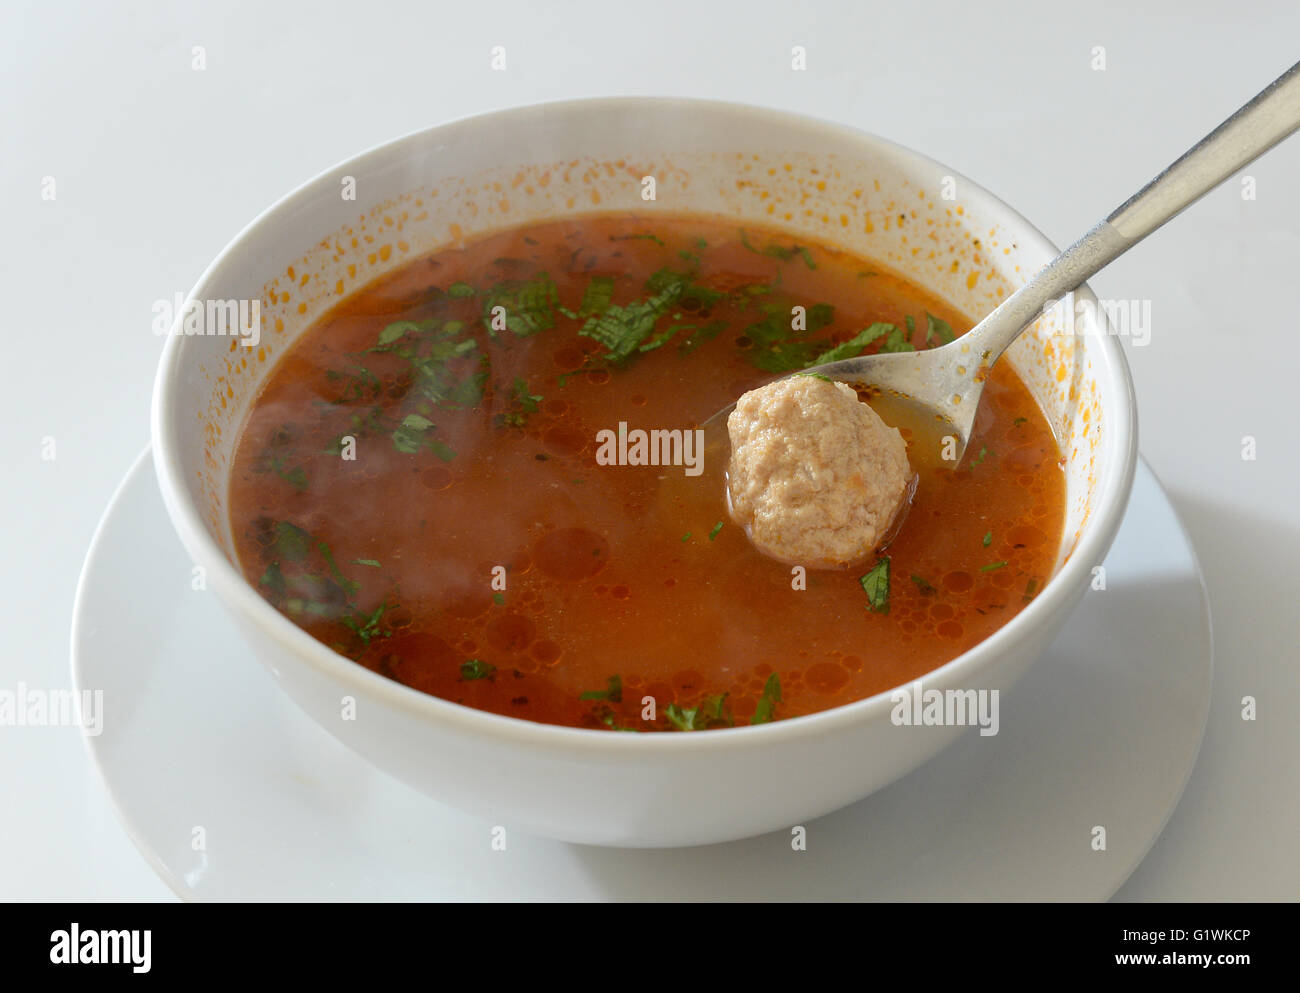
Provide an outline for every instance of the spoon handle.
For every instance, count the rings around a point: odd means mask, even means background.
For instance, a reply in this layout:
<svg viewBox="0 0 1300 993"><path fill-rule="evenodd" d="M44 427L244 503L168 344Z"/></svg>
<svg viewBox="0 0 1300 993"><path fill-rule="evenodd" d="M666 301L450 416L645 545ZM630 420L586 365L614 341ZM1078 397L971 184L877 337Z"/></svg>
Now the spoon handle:
<svg viewBox="0 0 1300 993"><path fill-rule="evenodd" d="M1300 128L1300 63L1296 64L1221 124L1048 265L985 318L964 340L987 356L985 362L990 366L1037 315L1240 169Z"/></svg>

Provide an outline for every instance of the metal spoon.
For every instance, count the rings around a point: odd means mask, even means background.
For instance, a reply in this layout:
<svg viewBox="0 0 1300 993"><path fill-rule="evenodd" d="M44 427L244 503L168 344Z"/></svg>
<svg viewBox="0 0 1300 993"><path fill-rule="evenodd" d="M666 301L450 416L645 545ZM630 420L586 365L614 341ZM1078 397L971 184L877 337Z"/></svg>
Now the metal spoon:
<svg viewBox="0 0 1300 993"><path fill-rule="evenodd" d="M855 385L900 395L934 412L950 424L956 443L954 462L960 461L970 438L987 371L1025 328L1054 303L1233 174L1300 128L1300 67L1297 63L1034 276L968 333L937 349L867 355L802 370ZM734 402L702 424L706 432L724 430Z"/></svg>

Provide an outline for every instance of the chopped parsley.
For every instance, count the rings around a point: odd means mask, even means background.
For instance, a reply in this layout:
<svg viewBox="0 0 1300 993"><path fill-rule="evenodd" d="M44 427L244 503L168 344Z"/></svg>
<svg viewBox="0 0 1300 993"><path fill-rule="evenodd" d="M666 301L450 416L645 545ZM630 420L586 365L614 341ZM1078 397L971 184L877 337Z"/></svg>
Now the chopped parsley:
<svg viewBox="0 0 1300 993"><path fill-rule="evenodd" d="M314 544L314 540L309 532L288 521L281 520L274 525L274 551L278 557L292 561L300 561L306 558Z"/></svg>
<svg viewBox="0 0 1300 993"><path fill-rule="evenodd" d="M493 327L493 310L498 307L504 308L506 328L519 337L528 337L555 326L555 310L558 303L558 291L555 283L546 272L539 272L530 279L523 281L512 280L499 283L484 296L481 320L489 334L495 337L497 333Z"/></svg>
<svg viewBox="0 0 1300 993"><path fill-rule="evenodd" d="M881 347L881 352L886 353L904 352L915 351L915 346L910 342L908 331L893 326L886 337L885 343Z"/></svg>
<svg viewBox="0 0 1300 993"><path fill-rule="evenodd" d="M681 295L684 284L678 283L669 286L643 300L630 303L626 306L610 305L603 313L590 317L578 333L593 339L605 346L608 351L607 358L613 362L621 362L633 354L651 333L658 321Z"/></svg>
<svg viewBox="0 0 1300 993"><path fill-rule="evenodd" d="M992 531L988 531L984 536L982 542L983 547L990 547L992 540Z"/></svg>
<svg viewBox="0 0 1300 993"><path fill-rule="evenodd" d="M988 572L996 570L1006 566L1008 563L1005 561L998 561L982 566L980 570L982 572Z"/></svg>
<svg viewBox="0 0 1300 993"><path fill-rule="evenodd" d="M389 605L382 602L371 614L358 613L354 615L341 617L340 622L353 631L364 645L368 646L375 636L389 637L392 632L380 630L379 623Z"/></svg>
<svg viewBox="0 0 1300 993"><path fill-rule="evenodd" d="M984 462L987 457L996 454L984 446L981 447L977 457L968 464L967 468L972 470L979 465Z"/></svg>
<svg viewBox="0 0 1300 993"><path fill-rule="evenodd" d="M917 586L922 595L932 595L937 593L937 588L925 579L917 574L912 574L910 578Z"/></svg>
<svg viewBox="0 0 1300 993"><path fill-rule="evenodd" d="M871 344L881 337L897 331L893 324L878 322L871 325L843 343L823 352L807 364L811 367L855 357Z"/></svg>
<svg viewBox="0 0 1300 993"><path fill-rule="evenodd" d="M701 730L716 727L734 727L734 720L726 703L728 694L724 694L709 697L693 708L684 708L674 703L668 704L664 710L665 717L677 730L684 731Z"/></svg>
<svg viewBox="0 0 1300 993"><path fill-rule="evenodd" d="M456 298L465 298L474 296L476 292L472 285L463 281L459 281L449 285L446 292L449 297Z"/></svg>
<svg viewBox="0 0 1300 993"><path fill-rule="evenodd" d="M361 585L344 575L329 544L289 520L274 521L264 517L254 521L255 536L269 562L258 581L258 587L277 609L295 619L312 618L336 622L351 631L355 640L349 645L335 645L340 651L355 657L376 638L388 637L393 633L382 625L382 620L396 605L386 600L369 613L361 610L355 601ZM375 568L381 564L376 560L358 559L352 563Z"/></svg>
<svg viewBox="0 0 1300 993"><path fill-rule="evenodd" d="M382 391L382 385L378 378L365 367L361 365L351 365L345 370L328 369L325 376L329 381L343 382L343 388L338 402L345 404L365 399L372 399L378 397ZM402 337L400 332L397 337Z"/></svg>
<svg viewBox="0 0 1300 993"><path fill-rule="evenodd" d="M642 732L641 728L622 725L619 721L618 714L605 703L593 708L590 719L613 731L630 732Z"/></svg>
<svg viewBox="0 0 1300 993"><path fill-rule="evenodd" d="M890 556L882 556L870 571L860 577L859 582L867 596L869 610L880 613L888 613L889 609L890 577Z"/></svg>
<svg viewBox="0 0 1300 993"><path fill-rule="evenodd" d="M834 319L834 309L830 304L820 303L806 309L806 317L807 331L812 332L818 331L832 324Z"/></svg>
<svg viewBox="0 0 1300 993"><path fill-rule="evenodd" d="M778 674L774 672L767 678L754 714L751 719L751 726L770 722L774 719L775 711L775 705L782 700L781 686Z"/></svg>
<svg viewBox="0 0 1300 993"><path fill-rule="evenodd" d="M469 681L484 679L492 679L495 675L497 670L495 666L474 657L462 663L460 667L460 676L462 680Z"/></svg>
<svg viewBox="0 0 1300 993"><path fill-rule="evenodd" d="M259 587L266 587L271 594L276 597L283 597L287 588L285 578L278 562L271 562L257 582Z"/></svg>
<svg viewBox="0 0 1300 993"><path fill-rule="evenodd" d="M456 452L440 440L432 436L432 431L437 429L432 421L420 414L411 414L406 416L392 435L393 446L400 452L407 454L413 454L427 448L444 461L450 461L455 458Z"/></svg>
<svg viewBox="0 0 1300 993"><path fill-rule="evenodd" d="M616 674L608 678L605 690L585 691L580 696L579 700L605 700L616 703L622 701L622 683L620 675Z"/></svg>
<svg viewBox="0 0 1300 993"><path fill-rule="evenodd" d="M370 351L378 351L405 337L412 332L418 333L423 330L421 325L410 321L398 321L389 324L382 329L377 339L376 344Z"/></svg>
<svg viewBox="0 0 1300 993"><path fill-rule="evenodd" d="M714 541L724 526L724 521L719 520L710 531L708 537L710 541Z"/></svg>
<svg viewBox="0 0 1300 993"><path fill-rule="evenodd" d="M614 286L614 278L605 276L592 277L586 288L578 313L581 317L589 317L605 313L611 306Z"/></svg>
<svg viewBox="0 0 1300 993"><path fill-rule="evenodd" d="M683 340L679 348L680 354L684 355L689 354L701 345L717 337L727 326L727 321L717 320L695 330Z"/></svg>
<svg viewBox="0 0 1300 993"><path fill-rule="evenodd" d="M666 344L681 331L694 329L696 325L676 323L663 330L656 333L644 344L638 347L638 352L644 353L656 350Z"/></svg>
<svg viewBox="0 0 1300 993"><path fill-rule="evenodd" d="M715 304L725 296L723 292L705 287L694 282L695 271L683 272L666 267L657 270L647 281L645 287L648 293L656 294L675 289L680 287L680 299L681 307L686 310L700 310Z"/></svg>
<svg viewBox="0 0 1300 993"><path fill-rule="evenodd" d="M521 378L516 378L511 391L511 400L512 410L501 416L501 423L508 425L522 427L526 424L528 417L540 410L540 404L544 399L543 395L530 393L527 382Z"/></svg>
<svg viewBox="0 0 1300 993"><path fill-rule="evenodd" d="M791 372L817 363L815 359L817 342L802 340L789 340L792 333L783 317L770 314L764 319L747 326L742 333L755 345L748 353L751 363L761 370L771 373Z"/></svg>
<svg viewBox="0 0 1300 993"><path fill-rule="evenodd" d="M295 453L293 442L295 437L288 428L281 428L274 433L257 459L254 470L259 473L273 473L299 491L307 490L309 483L305 468L301 465L288 466L288 463Z"/></svg>
<svg viewBox="0 0 1300 993"><path fill-rule="evenodd" d="M927 325L925 340L926 347L930 346L935 337L943 344L951 343L955 337L950 325L945 321L926 312Z"/></svg>
<svg viewBox="0 0 1300 993"><path fill-rule="evenodd" d="M747 232L741 229L741 238L743 246L753 252L775 258L781 261L788 261L798 255L804 262L810 270L815 270L818 266L808 249L797 244L787 246L771 243L760 249L752 244L748 238Z"/></svg>
<svg viewBox="0 0 1300 993"><path fill-rule="evenodd" d="M459 321L442 321L435 319L418 323L406 321L394 322L384 328L371 352L386 352L409 362L411 371L410 392L430 404L451 408L469 408L479 405L488 375L486 355L477 354L478 342L466 333L465 325ZM424 430L415 422L406 426L400 442L395 432L395 442L402 451L419 450L414 438ZM364 368L357 366L366 379L352 378L361 384L361 395L380 396L384 386ZM417 409L419 416L427 421L428 409Z"/></svg>
<svg viewBox="0 0 1300 993"><path fill-rule="evenodd" d="M308 481L305 470L301 464L286 471L278 466L275 470L276 474L282 479L290 484L298 491L302 491L308 489Z"/></svg>
<svg viewBox="0 0 1300 993"><path fill-rule="evenodd" d="M637 233L626 235L611 235L609 240L614 241L641 240L647 240L652 241L657 245L661 247L665 247L665 242L657 236L651 233Z"/></svg>

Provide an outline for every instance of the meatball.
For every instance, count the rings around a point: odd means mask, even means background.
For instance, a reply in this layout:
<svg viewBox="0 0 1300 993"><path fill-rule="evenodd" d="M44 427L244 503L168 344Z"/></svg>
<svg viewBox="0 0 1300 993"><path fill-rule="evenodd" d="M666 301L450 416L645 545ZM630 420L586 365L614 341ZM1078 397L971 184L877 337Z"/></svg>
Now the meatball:
<svg viewBox="0 0 1300 993"><path fill-rule="evenodd" d="M913 476L901 433L887 425L849 386L814 376L796 375L743 394L728 419L731 450L727 482L731 514L762 552L786 562L826 568L849 566L869 556L886 537L909 497Z"/></svg>

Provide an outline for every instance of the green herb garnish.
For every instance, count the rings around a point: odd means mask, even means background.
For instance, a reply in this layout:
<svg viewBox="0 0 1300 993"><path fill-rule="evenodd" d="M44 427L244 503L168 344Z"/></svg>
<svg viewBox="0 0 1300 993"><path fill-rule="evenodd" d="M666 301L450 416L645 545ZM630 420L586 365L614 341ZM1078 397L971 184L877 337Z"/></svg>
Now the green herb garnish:
<svg viewBox="0 0 1300 993"><path fill-rule="evenodd" d="M286 582L278 562L272 562L260 577L258 585L266 587L273 596L283 596L287 589Z"/></svg>
<svg viewBox="0 0 1300 993"><path fill-rule="evenodd" d="M827 338L812 339L806 331L823 329L834 316L829 305L815 305L806 311L807 321L805 331L795 331L791 328L790 309L776 302L761 301L753 304L766 315L743 329L743 336L754 346L746 352L752 365L766 372L780 374L806 368L825 360L826 348L831 344ZM742 291L735 291L734 298Z"/></svg>
<svg viewBox="0 0 1300 993"><path fill-rule="evenodd" d="M308 485L308 481L305 470L300 464L287 471L280 468L275 469L276 473L280 478L289 483L297 490L302 491L307 489Z"/></svg>
<svg viewBox="0 0 1300 993"><path fill-rule="evenodd" d="M664 330L656 333L644 344L637 349L641 353L646 353L657 349L666 344L681 331L694 330L698 325L675 323Z"/></svg>
<svg viewBox="0 0 1300 993"><path fill-rule="evenodd" d="M398 321L389 324L382 329L377 339L375 348L370 351L379 350L405 337L412 332L419 333L422 329L422 325L409 321Z"/></svg>
<svg viewBox="0 0 1300 993"><path fill-rule="evenodd" d="M651 233L636 233L638 234L620 235L611 235L609 240L614 241L639 240L643 239L652 241L660 247L664 247L665 243L662 239Z"/></svg>
<svg viewBox="0 0 1300 993"><path fill-rule="evenodd" d="M727 727L734 726L734 720L726 705L727 693L707 698L694 708L683 708L675 703L668 704L664 710L665 716L674 727L681 731L703 730L713 727Z"/></svg>
<svg viewBox="0 0 1300 993"><path fill-rule="evenodd" d="M501 416L501 422L508 425L523 427L526 423L529 416L537 412L540 408L540 404L544 399L544 395L530 394L527 382L521 378L516 378L512 388L511 395L512 406L517 408Z"/></svg>
<svg viewBox="0 0 1300 993"><path fill-rule="evenodd" d="M832 324L834 319L834 309L830 304L820 303L807 308L806 315L807 332L816 332Z"/></svg>
<svg viewBox="0 0 1300 993"><path fill-rule="evenodd" d="M796 244L785 246L772 243L760 249L749 242L747 232L741 229L741 238L743 246L753 252L767 256L776 258L781 261L788 261L798 254L810 270L815 270L818 266L807 248Z"/></svg>
<svg viewBox="0 0 1300 993"><path fill-rule="evenodd" d="M580 695L580 700L605 700L616 703L622 701L622 684L620 675L616 674L608 678L606 690L586 691Z"/></svg>
<svg viewBox="0 0 1300 993"><path fill-rule="evenodd" d="M414 454L424 448L428 448L443 461L450 461L457 455L449 446L430 435L430 430L436 428L432 421L420 414L410 414L405 417L399 426L392 434L394 448L405 454Z"/></svg>
<svg viewBox="0 0 1300 993"><path fill-rule="evenodd" d="M782 698L781 688L778 673L772 672L766 681L754 714L750 721L751 725L767 723L774 719L776 703L781 702Z"/></svg>
<svg viewBox="0 0 1300 993"><path fill-rule="evenodd" d="M387 637L392 633L379 630L379 622L389 605L383 602L370 615L359 612L353 616L345 616L339 619L343 624L354 632L364 645L368 646L374 637Z"/></svg>
<svg viewBox="0 0 1300 993"><path fill-rule="evenodd" d="M912 574L910 578L917 586L922 595L932 595L937 593L937 588L925 579L917 574Z"/></svg>
<svg viewBox="0 0 1300 993"><path fill-rule="evenodd" d="M331 381L343 381L343 392L339 399L340 403L350 403L358 400L378 397L382 390L382 384L376 376L362 365L351 365L345 370L330 369L326 371L326 378Z"/></svg>
<svg viewBox="0 0 1300 993"><path fill-rule="evenodd" d="M679 347L680 354L685 355L689 354L701 345L717 337L727 326L727 322L718 319L695 331L685 338Z"/></svg>
<svg viewBox="0 0 1300 993"><path fill-rule="evenodd" d="M308 488L308 478L303 465L288 466L288 460L296 454L293 442L293 434L289 428L280 428L271 438L264 449L259 455L255 464L255 471L259 473L271 472L290 484L299 492Z"/></svg>
<svg viewBox="0 0 1300 993"><path fill-rule="evenodd" d="M876 322L846 341L822 353L806 364L816 366L855 357L871 344L881 337L897 330L892 324Z"/></svg>
<svg viewBox="0 0 1300 993"><path fill-rule="evenodd" d="M586 288L577 316L588 317L602 314L611 306L614 286L614 278L605 276L596 276L591 279Z"/></svg>
<svg viewBox="0 0 1300 993"><path fill-rule="evenodd" d="M724 521L719 520L710 531L708 537L710 541L714 541L724 526Z"/></svg>
<svg viewBox="0 0 1300 993"><path fill-rule="evenodd" d="M294 561L300 561L306 558L313 544L313 539L309 532L287 521L277 521L274 528L274 547L277 557Z"/></svg>
<svg viewBox="0 0 1300 993"><path fill-rule="evenodd" d="M495 337L492 311L497 307L504 307L506 328L519 337L528 337L555 326L555 308L558 302L558 291L555 283L546 272L538 272L530 280L501 282L484 296L481 320L488 333Z"/></svg>
<svg viewBox="0 0 1300 993"><path fill-rule="evenodd" d="M369 613L361 611L354 600L361 584L343 575L329 544L289 521L272 521L261 517L255 525L263 538L258 538L272 558L258 582L259 587L276 608L294 617L309 616L338 622L353 632L362 646L368 646L375 637L390 637L391 631L381 628L381 618L396 605L386 601ZM381 566L377 560L357 559L353 563L374 568Z"/></svg>
<svg viewBox="0 0 1300 993"><path fill-rule="evenodd" d="M460 665L460 676L462 680L468 681L494 678L497 667L476 658L466 661Z"/></svg>
<svg viewBox="0 0 1300 993"><path fill-rule="evenodd" d="M951 343L955 337L950 325L945 321L935 317L926 311L927 325L925 343L927 347L931 345L933 339L937 337L943 345Z"/></svg>
<svg viewBox="0 0 1300 993"><path fill-rule="evenodd" d="M983 547L989 547L992 541L992 531L988 531L984 536L982 542Z"/></svg>
<svg viewBox="0 0 1300 993"><path fill-rule="evenodd" d="M914 351L915 347L909 340L908 332L893 326L886 338L885 342L881 347L881 352L888 353Z"/></svg>
<svg viewBox="0 0 1300 993"><path fill-rule="evenodd" d="M869 609L881 613L888 613L889 609L890 575L890 556L882 556L869 572L860 577L859 582L867 596Z"/></svg>
<svg viewBox="0 0 1300 993"><path fill-rule="evenodd" d="M590 317L580 330L579 334L593 339L604 345L608 351L607 358L613 362L621 362L637 350L654 329L656 323L681 295L685 286L684 282L666 284L663 289L644 300L631 303L626 306L611 305L600 315Z"/></svg>
<svg viewBox="0 0 1300 993"><path fill-rule="evenodd" d="M982 566L980 570L982 572L988 572L996 570L1006 566L1008 563L1005 561L999 561Z"/></svg>

